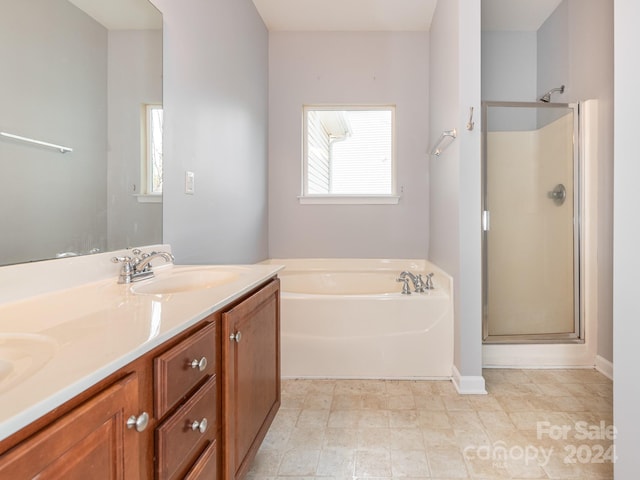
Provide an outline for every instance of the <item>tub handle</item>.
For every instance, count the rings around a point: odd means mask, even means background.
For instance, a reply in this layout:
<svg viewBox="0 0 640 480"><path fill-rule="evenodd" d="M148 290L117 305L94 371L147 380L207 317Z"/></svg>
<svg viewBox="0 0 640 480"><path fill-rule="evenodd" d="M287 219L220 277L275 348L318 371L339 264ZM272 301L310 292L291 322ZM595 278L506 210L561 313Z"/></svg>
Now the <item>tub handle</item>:
<svg viewBox="0 0 640 480"><path fill-rule="evenodd" d="M432 273L427 274L426 277L425 289L426 289L430 290L435 288L433 282L432 278L434 275L433 271Z"/></svg>
<svg viewBox="0 0 640 480"><path fill-rule="evenodd" d="M403 277L405 278L397 278L396 281L399 282L404 282L403 284L402 291L401 293L405 295L410 295L411 291L409 285L409 280L411 280L407 277Z"/></svg>

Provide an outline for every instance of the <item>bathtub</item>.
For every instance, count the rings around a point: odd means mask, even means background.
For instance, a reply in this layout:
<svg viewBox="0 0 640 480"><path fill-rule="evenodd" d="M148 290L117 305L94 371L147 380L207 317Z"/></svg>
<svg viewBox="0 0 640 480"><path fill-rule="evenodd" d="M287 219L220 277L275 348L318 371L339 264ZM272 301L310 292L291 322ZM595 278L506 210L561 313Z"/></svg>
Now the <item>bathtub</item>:
<svg viewBox="0 0 640 480"><path fill-rule="evenodd" d="M281 281L281 369L283 378L370 378L403 379L450 378L453 364L453 313L452 280L446 273L424 260L304 259L270 259L266 263L281 264L287 267L279 274ZM434 289L426 293L406 295L401 294L402 284L395 281L403 270L425 274L433 272Z"/></svg>

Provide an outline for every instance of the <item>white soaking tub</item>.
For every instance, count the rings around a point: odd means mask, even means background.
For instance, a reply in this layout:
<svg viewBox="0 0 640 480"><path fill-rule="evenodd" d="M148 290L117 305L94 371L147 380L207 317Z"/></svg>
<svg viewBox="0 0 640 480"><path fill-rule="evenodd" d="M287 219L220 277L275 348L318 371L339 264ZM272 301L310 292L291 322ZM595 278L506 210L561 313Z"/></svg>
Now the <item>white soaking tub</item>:
<svg viewBox="0 0 640 480"><path fill-rule="evenodd" d="M333 259L271 259L264 263L281 264L287 267L279 273L282 288L281 307L281 368L283 378L378 378L399 379L422 378L450 378L453 364L453 305L451 277L426 260ZM401 294L402 283L395 281L404 270L425 275L433 272L434 289L423 293Z"/></svg>

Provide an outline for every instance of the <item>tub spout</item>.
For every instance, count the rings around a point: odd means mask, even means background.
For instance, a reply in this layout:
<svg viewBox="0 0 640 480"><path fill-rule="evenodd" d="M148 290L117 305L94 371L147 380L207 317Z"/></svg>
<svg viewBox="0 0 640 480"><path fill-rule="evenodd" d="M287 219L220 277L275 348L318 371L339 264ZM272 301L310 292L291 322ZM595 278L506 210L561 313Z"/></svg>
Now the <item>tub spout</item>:
<svg viewBox="0 0 640 480"><path fill-rule="evenodd" d="M412 282L416 293L423 293L425 290L425 284L421 274L416 275L408 271L403 271L400 275L400 279L405 279L408 277Z"/></svg>

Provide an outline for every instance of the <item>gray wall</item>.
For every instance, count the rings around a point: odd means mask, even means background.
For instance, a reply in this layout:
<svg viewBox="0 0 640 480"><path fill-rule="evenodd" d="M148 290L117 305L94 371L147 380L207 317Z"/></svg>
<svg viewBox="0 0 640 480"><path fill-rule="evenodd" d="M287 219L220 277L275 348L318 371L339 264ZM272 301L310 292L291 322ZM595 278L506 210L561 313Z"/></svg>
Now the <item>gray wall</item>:
<svg viewBox="0 0 640 480"><path fill-rule="evenodd" d="M107 236L106 197L107 66L107 31L87 15L64 0L22 0L4 3L0 17L0 130L73 148L75 152L62 155L57 151L0 138L0 220L2 232L0 236L0 265L54 257L57 253L69 251L86 251L95 247L105 249Z"/></svg>
<svg viewBox="0 0 640 480"><path fill-rule="evenodd" d="M613 39L613 2L598 0L565 0L539 30L538 53L538 84L540 92L565 84L565 94L553 96L554 101L573 102L589 99L598 99L598 123L598 208L597 212L598 232L598 290L597 294L598 316L598 354L609 361L613 361L613 299L613 131Z"/></svg>
<svg viewBox="0 0 640 480"><path fill-rule="evenodd" d="M482 31L482 101L534 101L537 97L537 37L536 32L498 31ZM536 128L536 115L534 110L512 109L503 113L494 109L494 114L490 119L489 131L529 130Z"/></svg>
<svg viewBox="0 0 640 480"><path fill-rule="evenodd" d="M538 30L537 35L537 97L551 89L563 85L567 87L564 94L556 93L552 95L552 102L567 102L570 92L569 86L570 74L570 39L571 33L569 27L570 1L564 0Z"/></svg>
<svg viewBox="0 0 640 480"><path fill-rule="evenodd" d="M488 101L535 101L537 93L537 36L535 32L497 31L482 31L482 99Z"/></svg>
<svg viewBox="0 0 640 480"><path fill-rule="evenodd" d="M140 193L140 172L142 151L141 138L145 138L141 119L142 104L162 104L162 30L126 31L109 31L108 40L108 145L108 249L162 243L162 203L139 203L134 195Z"/></svg>
<svg viewBox="0 0 640 480"><path fill-rule="evenodd" d="M571 0L570 5L569 28L571 33L570 42L570 85L571 89L567 92L571 101L596 98L599 102L598 167L598 291L597 295L598 311L598 355L613 362L613 201L614 183L613 179L614 153L614 63L613 59L614 45L614 27L612 2L599 0Z"/></svg>
<svg viewBox="0 0 640 480"><path fill-rule="evenodd" d="M269 252L271 257L426 258L429 240L429 184L427 174L429 87L428 66L429 44L427 33L304 33L272 32L270 36L269 83L270 101L269 124L270 165L269 176ZM398 205L300 205L298 198L301 192L302 108L304 104L324 104L329 103L366 104L396 104L396 143L397 183L401 198Z"/></svg>
<svg viewBox="0 0 640 480"><path fill-rule="evenodd" d="M640 336L640 304L638 300L638 272L640 268L640 257L637 252L640 239L640 217L638 213L638 179L640 175L640 165L638 161L637 128L636 119L640 102L640 66L637 61L640 36L637 21L640 16L640 3L635 0L615 0L615 131L614 264L614 276L613 307L615 324L614 333L614 422L617 429L615 444L618 458L614 466L615 480L631 480L637 478L640 467L640 456L637 449L640 426L640 384L638 380L638 365L640 358L638 343Z"/></svg>
<svg viewBox="0 0 640 480"><path fill-rule="evenodd" d="M267 157L268 37L267 31L251 0L196 0L185 2L166 0L152 0L162 12L164 24L164 135L165 165L163 216L163 241L171 244L178 263L248 263L267 258ZM184 194L185 171L193 171L195 175L195 195Z"/></svg>
<svg viewBox="0 0 640 480"><path fill-rule="evenodd" d="M439 158L432 157L430 164L431 233L429 258L454 277L455 318L454 363L461 376L470 378L476 391L485 388L482 380L481 303L480 156L481 126L479 119L481 91L480 50L480 0L449 0L438 2L431 28L430 87L430 138L435 139L444 131L456 127L459 136ZM467 131L464 127L469 117L469 109L472 105L476 111L474 131Z"/></svg>

